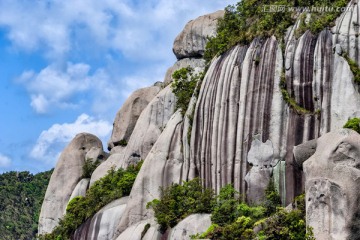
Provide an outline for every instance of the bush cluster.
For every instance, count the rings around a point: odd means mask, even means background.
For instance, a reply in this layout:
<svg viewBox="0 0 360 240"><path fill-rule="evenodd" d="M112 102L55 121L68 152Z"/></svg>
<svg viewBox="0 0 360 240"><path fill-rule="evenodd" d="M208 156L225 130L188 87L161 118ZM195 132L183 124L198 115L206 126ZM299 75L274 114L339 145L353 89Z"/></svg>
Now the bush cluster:
<svg viewBox="0 0 360 240"><path fill-rule="evenodd" d="M353 130L359 133L360 135L360 118L351 118L351 120L350 118L344 126L342 127L347 128L348 128Z"/></svg>
<svg viewBox="0 0 360 240"><path fill-rule="evenodd" d="M190 215L194 213L210 213L214 204L214 194L213 190L202 187L200 179L197 178L191 181L185 182L184 181L182 185L178 184L173 184L169 187L165 188L161 187L160 190L160 199L155 199L147 204L147 208L152 208L155 213L155 217L160 227L159 231L163 233L169 228L173 227L179 222L183 219Z"/></svg>
<svg viewBox="0 0 360 240"><path fill-rule="evenodd" d="M139 162L137 166L130 166L125 170L120 168L116 171L113 169L109 170L107 175L94 183L88 190L85 197L76 197L70 201L67 207L65 216L60 221L58 225L51 234L39 236L39 239L44 240L54 240L63 239L61 240L69 239L78 227L88 219L90 218L103 207L109 203L124 196L128 196L132 188L134 182L143 162Z"/></svg>
<svg viewBox="0 0 360 240"><path fill-rule="evenodd" d="M171 88L177 99L176 106L175 105L176 110L181 108L181 112L183 116L184 116L188 108L191 98L196 91L194 91L198 89L196 87L203 78L204 77L202 73L200 74L194 74L194 69L188 66L187 68L182 68L178 70L174 71L173 76L172 74L173 81L171 85Z"/></svg>
<svg viewBox="0 0 360 240"><path fill-rule="evenodd" d="M156 199L148 203L148 207L151 207L154 211L156 220L160 226L159 230L163 233L168 229L173 227L179 222L191 214L198 213L211 213L212 224L206 232L190 236L195 239L215 239L219 240L238 239L292 239L301 240L305 239L309 240L313 239L310 228L306 234L305 211L305 207L304 196L296 199L293 211L287 211L280 207L280 197L275 188L273 182L271 182L265 192L266 198L263 205L257 206L250 206L241 200L241 196L231 185L227 185L221 189L219 195L215 196L212 190L202 187L201 182L198 178L188 182L183 182L183 185L173 184L167 188L160 188L161 195L160 199ZM258 226L261 226L260 231L256 232L253 229Z"/></svg>
<svg viewBox="0 0 360 240"><path fill-rule="evenodd" d="M94 172L96 168L100 165L101 162L99 160L93 161L93 159L86 159L84 164L83 167L83 171L82 178L91 178L92 173Z"/></svg>
<svg viewBox="0 0 360 240"><path fill-rule="evenodd" d="M264 11L267 6L271 5L275 5L291 7L308 7L311 9L312 6L320 7L325 6L332 6L336 9L338 7L345 7L348 1L346 0L297 0L293 1L277 0L243 0L234 5L231 5L226 8L224 17L218 21L217 34L215 37L209 38L204 55L204 57L207 62L211 61L214 56L221 54L237 44L248 45L254 38L265 38L274 35L281 41L288 27L294 24L299 13L289 11L281 12L274 12ZM341 13L340 11L327 11L312 13L307 24L304 20L300 30L297 35L299 35L310 29L315 35L328 26L332 26L335 20Z"/></svg>

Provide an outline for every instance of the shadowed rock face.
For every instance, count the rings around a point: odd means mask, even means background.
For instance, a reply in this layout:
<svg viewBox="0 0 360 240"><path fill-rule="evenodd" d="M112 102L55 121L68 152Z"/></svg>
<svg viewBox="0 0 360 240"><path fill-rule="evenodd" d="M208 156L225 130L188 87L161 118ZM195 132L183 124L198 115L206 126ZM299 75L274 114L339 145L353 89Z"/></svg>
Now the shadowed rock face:
<svg viewBox="0 0 360 240"><path fill-rule="evenodd" d="M39 234L50 233L58 223L59 219L62 218L71 195L76 186L81 179L83 169L82 168L85 162L85 156L93 147L102 149L102 142L95 136L87 133L77 134L76 136L63 151L59 158L56 166L49 183L42 206L39 221Z"/></svg>
<svg viewBox="0 0 360 240"><path fill-rule="evenodd" d="M315 154L305 161L303 165L306 181L306 212L307 222L313 229L314 235L316 239L358 239L359 235L359 228L354 226L358 225L357 219L359 211L360 181L360 135L352 130L346 129L328 133L324 135L317 140L317 146Z"/></svg>

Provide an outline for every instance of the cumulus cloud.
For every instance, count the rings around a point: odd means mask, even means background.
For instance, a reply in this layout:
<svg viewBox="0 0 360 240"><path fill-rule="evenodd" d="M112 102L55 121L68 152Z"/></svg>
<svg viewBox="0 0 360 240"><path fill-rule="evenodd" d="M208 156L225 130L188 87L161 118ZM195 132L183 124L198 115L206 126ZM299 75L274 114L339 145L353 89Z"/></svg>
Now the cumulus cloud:
<svg viewBox="0 0 360 240"><path fill-rule="evenodd" d="M104 141L108 139L112 129L112 124L104 120L100 119L96 119L86 114L81 114L76 120L76 121L72 123L54 124L48 129L42 132L37 140L35 145L32 149L30 155L32 158L43 161L48 164L54 164L64 147L79 133L84 132L91 133L97 136Z"/></svg>
<svg viewBox="0 0 360 240"><path fill-rule="evenodd" d="M5 155L0 153L0 166L1 168L5 167L9 167L10 166L12 161L11 160L8 156Z"/></svg>
<svg viewBox="0 0 360 240"><path fill-rule="evenodd" d="M47 113L50 109L50 107L54 108L58 107L63 108L76 107L79 100L73 98L78 94L95 88L98 82L108 81L108 76L101 69L97 70L94 74L90 74L90 66L83 63L74 64L70 62L63 68L55 65L51 65L43 69L38 73L31 71L26 71L19 77L18 82L25 85L31 97L31 105L37 113Z"/></svg>

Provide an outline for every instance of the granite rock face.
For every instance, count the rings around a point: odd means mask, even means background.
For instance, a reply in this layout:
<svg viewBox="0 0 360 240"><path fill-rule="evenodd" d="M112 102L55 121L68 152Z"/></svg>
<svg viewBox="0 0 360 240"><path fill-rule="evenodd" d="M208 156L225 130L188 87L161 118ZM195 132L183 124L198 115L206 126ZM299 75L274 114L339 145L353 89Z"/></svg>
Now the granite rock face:
<svg viewBox="0 0 360 240"><path fill-rule="evenodd" d="M102 143L97 137L91 134L81 133L76 136L63 151L60 156L49 183L42 206L39 221L39 234L50 233L58 223L59 219L62 218L70 198L75 188L81 179L83 169L82 168L85 162L85 156L93 147L102 149Z"/></svg>
<svg viewBox="0 0 360 240"><path fill-rule="evenodd" d="M358 224L360 209L359 203L360 197L360 135L352 130L344 129L325 134L317 140L317 145L316 152L307 160L303 164L306 181L306 214L307 222L313 229L314 235L316 239L358 239L360 232L360 228Z"/></svg>
<svg viewBox="0 0 360 240"><path fill-rule="evenodd" d="M149 103L158 93L162 88L158 86L151 86L151 87L140 89L134 92L126 101L116 115L115 121L114 121L112 134L110 139L108 145L109 150L117 146L121 145L121 141L128 141L135 127L137 121L140 115Z"/></svg>
<svg viewBox="0 0 360 240"><path fill-rule="evenodd" d="M160 197L159 188L198 177L202 179L205 187L213 188L217 194L225 184L232 183L248 203L260 203L270 179L274 179L284 204L289 203L306 189L307 197L308 221L316 229L314 233L321 239L339 239L354 236L360 232L359 227L353 221L354 214L360 215L356 205L358 189L358 135L350 131L337 132L350 117L360 116L360 91L348 64L342 53L347 52L352 59L359 62L360 41L353 22L357 22L357 15L345 11L337 21L333 29L326 29L317 35L307 32L297 38L295 33L300 22L289 28L281 47L277 38L255 39L247 46L235 46L222 55L213 59L201 84L198 97L194 95L184 116L175 111L176 99L169 85L157 93L151 90L155 97L137 103L132 97L120 111L116 121L122 122L113 133L114 138L110 139L111 156L92 173L90 185L105 175L111 167L124 168L141 160L145 160L132 189L128 202L117 216L114 231L108 222L104 228L114 239L140 239L145 226L151 224L143 239L157 239L166 237L157 232L152 210L146 209L146 203ZM43 205L40 226L42 232L51 231L63 213L69 199L80 179L82 165L86 155L76 144L77 166L65 165L65 157L60 159ZM171 75L175 70L189 65L201 71L204 60L198 59L203 54L207 33L204 29L213 29L216 21L208 15L189 23L175 41L174 52L179 60L168 72L163 85L171 83ZM182 228L186 228L186 235L196 224L190 224L172 231L178 237ZM96 155L96 148L102 147L100 143L85 148L87 153L94 147L88 157ZM295 103L296 108L284 100L284 95L288 95ZM65 183L58 192L54 189L55 181ZM117 144L123 139L127 141L126 147ZM80 240L84 230L78 230ZM349 189L344 188L345 183L350 185ZM360 6L354 5L359 13ZM340 220L335 225L334 218ZM59 213L55 217L51 212Z"/></svg>
<svg viewBox="0 0 360 240"><path fill-rule="evenodd" d="M224 16L224 11L221 10L214 13L202 16L198 18L187 23L184 29L175 39L173 47L173 51L177 58L178 59L193 57L201 57L203 56L208 37L216 36L217 19Z"/></svg>
<svg viewBox="0 0 360 240"><path fill-rule="evenodd" d="M248 163L253 167L249 171L245 177L245 180L247 184L247 190L246 194L248 202L252 204L261 204L265 199L265 191L268 186L270 182L273 168L273 147L270 141L263 143L257 139L253 140L247 158Z"/></svg>
<svg viewBox="0 0 360 240"><path fill-rule="evenodd" d="M183 130L181 113L178 111L173 116L168 123L165 129L143 163L142 167L134 184L129 198L129 202L126 208L125 212L118 229L119 234L129 227L143 220L149 219L153 217L153 211L146 208L146 204L154 199L160 197L159 186L168 186L172 183L179 183L184 180L182 168L184 164L181 149L181 141Z"/></svg>
<svg viewBox="0 0 360 240"><path fill-rule="evenodd" d="M77 184L70 197L69 202L74 198L80 196L85 197L87 189L88 189L90 181L90 179L86 178L84 178Z"/></svg>
<svg viewBox="0 0 360 240"><path fill-rule="evenodd" d="M168 240L186 240L190 239L190 236L195 234L204 232L210 227L211 223L211 215L209 214L194 214L189 216L180 222L173 228L171 230L168 236Z"/></svg>
<svg viewBox="0 0 360 240"><path fill-rule="evenodd" d="M114 238L114 233L124 211L129 198L125 197L114 201L110 203L97 212L93 217L88 220L78 228L74 235L72 239L75 240L110 240Z"/></svg>

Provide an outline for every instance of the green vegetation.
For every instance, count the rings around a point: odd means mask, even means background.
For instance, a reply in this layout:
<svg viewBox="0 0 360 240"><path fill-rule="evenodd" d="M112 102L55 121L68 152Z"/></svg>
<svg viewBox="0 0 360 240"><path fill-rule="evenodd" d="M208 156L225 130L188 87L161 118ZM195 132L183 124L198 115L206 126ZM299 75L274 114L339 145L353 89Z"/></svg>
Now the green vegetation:
<svg viewBox="0 0 360 240"><path fill-rule="evenodd" d="M325 28L333 25L334 21L341 13L337 8L345 7L348 1L346 0L300 0L296 1L274 0L244 0L239 2L235 5L231 5L226 8L224 17L218 21L217 31L217 35L209 39L204 56L206 61L210 62L212 58L225 52L237 44L248 45L254 38L266 38L275 35L281 42L288 27L295 24L297 12L293 11L293 7L309 7L310 12L314 6L317 10L324 6L334 7L334 11L317 11L311 15L308 23L303 22L297 34L298 37L307 30L311 30L315 35ZM276 12L264 11L270 5L286 6L284 12Z"/></svg>
<svg viewBox="0 0 360 240"><path fill-rule="evenodd" d="M356 61L352 60L348 55L346 52L344 55L343 53L343 56L347 61L350 67L350 69L354 76L354 82L358 84L360 84L360 69Z"/></svg>
<svg viewBox="0 0 360 240"><path fill-rule="evenodd" d="M99 165L101 162L99 160L93 161L93 159L89 159L85 160L85 162L83 166L83 171L82 178L91 178L91 176L94 171Z"/></svg>
<svg viewBox="0 0 360 240"><path fill-rule="evenodd" d="M348 128L353 130L359 133L360 135L360 118L351 118L351 120L350 118L344 126L342 127L347 128Z"/></svg>
<svg viewBox="0 0 360 240"><path fill-rule="evenodd" d="M287 90L286 85L285 74L284 71L281 75L280 83L280 87L283 98L283 99L296 113L301 114L309 114L312 112L308 110L298 105L298 104L294 98L292 98Z"/></svg>
<svg viewBox="0 0 360 240"><path fill-rule="evenodd" d="M28 172L11 172L0 174L0 239L8 240L13 239L18 239L22 240L35 239L37 232L39 215L41 207L52 172L52 170L34 175Z"/></svg>
<svg viewBox="0 0 360 240"><path fill-rule="evenodd" d="M187 182L183 182L183 185L173 184L167 188L160 187L161 196L160 200L155 199L147 204L147 208L152 208L155 213L155 217L157 221L160 226L160 232L164 233L169 227L171 228L175 226L177 223L191 214L196 213L210 213L214 202L214 194L212 190L203 188L199 179L195 179Z"/></svg>
<svg viewBox="0 0 360 240"><path fill-rule="evenodd" d="M124 139L123 139L121 141L120 139L119 145L121 146L125 146L123 147L127 146L128 142Z"/></svg>
<svg viewBox="0 0 360 240"><path fill-rule="evenodd" d="M198 82L202 80L204 76L203 73L199 74L194 74L194 69L190 68L192 67L188 67L186 68L182 68L178 70L175 71L172 76L173 80L172 85L171 83L171 88L177 99L176 106L176 110L181 108L181 112L183 116L184 116L188 108L191 98L195 92L196 95L196 87L198 84Z"/></svg>
<svg viewBox="0 0 360 240"><path fill-rule="evenodd" d="M174 184L166 188L161 188L161 198L148 203L148 206L154 209L156 221L159 223L161 232L165 232L168 228L174 227L177 223L191 214L196 213L211 213L212 225L203 233L191 237L197 239L215 239L219 240L238 239L267 239L271 240L280 239L313 240L311 229L307 230L305 220L305 206L304 195L296 199L294 205L294 210L288 211L280 207L280 197L275 188L273 182L271 182L265 192L266 198L263 205L257 206L250 206L241 201L241 196L231 185L227 185L221 189L219 195L215 196L212 190L203 188L199 179L195 179L188 182L183 182L184 185ZM254 231L255 226L259 231Z"/></svg>
<svg viewBox="0 0 360 240"><path fill-rule="evenodd" d="M124 196L128 196L132 188L134 182L143 162L139 162L137 166L129 166L126 170L122 169L117 170L111 169L106 176L95 182L86 193L86 197L77 197L71 200L67 207L65 216L60 221L58 225L51 234L39 236L40 239L47 240L70 239L71 236L78 227L103 207L109 203Z"/></svg>

